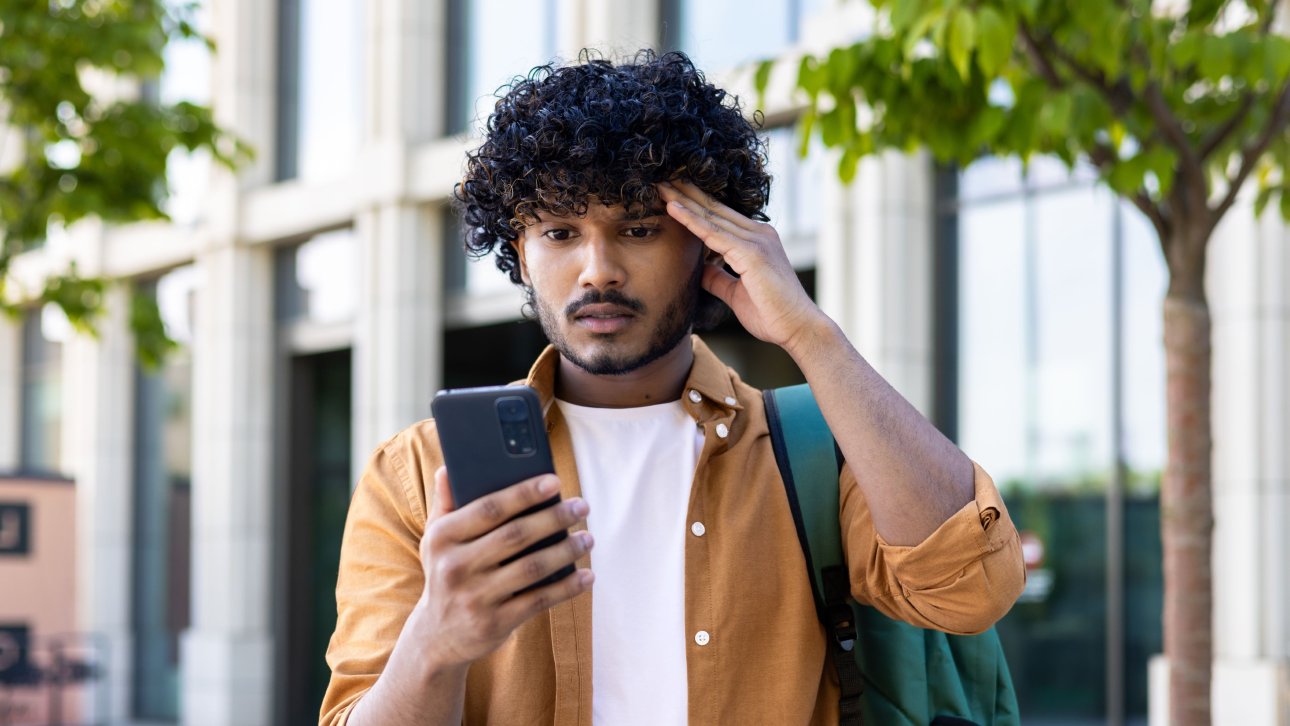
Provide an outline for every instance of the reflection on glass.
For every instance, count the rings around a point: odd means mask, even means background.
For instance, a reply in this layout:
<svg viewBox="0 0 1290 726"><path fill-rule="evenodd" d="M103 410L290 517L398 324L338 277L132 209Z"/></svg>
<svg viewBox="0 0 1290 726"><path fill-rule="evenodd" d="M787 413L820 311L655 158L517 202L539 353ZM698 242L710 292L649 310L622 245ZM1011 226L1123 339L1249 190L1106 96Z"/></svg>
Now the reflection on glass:
<svg viewBox="0 0 1290 726"><path fill-rule="evenodd" d="M799 156L800 135L797 127L778 127L765 132L767 143L768 170L772 177L771 192L766 212L781 238L792 262L797 267L810 267L815 265L816 239L822 215L823 184L829 171L824 151L817 139L813 138L810 154L804 159Z"/></svg>
<svg viewBox="0 0 1290 726"><path fill-rule="evenodd" d="M348 228L318 234L300 245L279 249L277 255L277 307L279 320L287 321L306 321L325 324L351 320L356 312L358 289L358 249L353 230Z"/></svg>
<svg viewBox="0 0 1290 726"><path fill-rule="evenodd" d="M186 343L169 356L160 370L147 370L137 363L135 375L134 511L131 624L134 634L133 714L138 718L177 719L180 709L179 638L190 622L192 419L191 357ZM192 339L192 300L199 280L192 265L174 270L140 290L156 300L168 333L181 343Z"/></svg>
<svg viewBox="0 0 1290 726"><path fill-rule="evenodd" d="M1157 488L1152 484L1163 460L1163 371L1160 347L1159 301L1164 277L1147 228L1134 211L1117 214L1112 193L1090 184L1086 173L1067 174L1056 161L1036 159L1025 177L1017 163L985 159L962 173L957 212L960 272L959 431L961 446L994 475L1027 545L1029 575L1026 593L998 628L1005 644L1026 723L1094 724L1106 719L1107 528L1108 486L1115 472L1117 422L1127 433L1121 450L1129 465L1124 506L1125 552L1124 642L1126 714L1131 720L1146 715L1146 659L1160 649L1161 583ZM1116 320L1122 321L1124 405L1113 410ZM1114 242L1118 233L1125 241L1121 259L1126 281L1121 311L1114 308Z"/></svg>
<svg viewBox="0 0 1290 726"><path fill-rule="evenodd" d="M165 68L159 82L159 101L168 105L184 101L206 104L210 101L211 58L209 49L201 38L183 39L177 38L166 44L164 51ZM176 223L191 224L199 220L208 186L211 163L209 151L188 152L180 147L171 152L167 160L167 180L170 194L162 208ZM174 12L191 4L193 13L190 19L199 32L209 32L209 17L208 0L166 0L166 5Z"/></svg>
<svg viewBox="0 0 1290 726"><path fill-rule="evenodd" d="M454 29L448 36L455 72L449 81L455 89L450 100L448 125L450 132L479 131L493 107L497 90L517 76L524 76L534 67L551 62L556 52L558 16L559 8L554 0L515 2L511 0L450 0Z"/></svg>
<svg viewBox="0 0 1290 726"><path fill-rule="evenodd" d="M61 471L62 395L62 343L67 337L70 327L61 311L51 304L41 309L28 310L23 317L22 350L21 434L19 467L22 471L39 474L55 474Z"/></svg>
<svg viewBox="0 0 1290 726"><path fill-rule="evenodd" d="M359 0L282 0L280 12L281 32L279 114L278 142L280 146L277 175L281 179L296 177L311 181L327 181L340 178L352 168L363 129L365 101L362 81L365 68L362 38L364 30L364 3Z"/></svg>
<svg viewBox="0 0 1290 726"><path fill-rule="evenodd" d="M677 26L670 44L687 53L701 70L712 72L724 71L746 63L770 57L784 47L798 40L803 23L828 6L828 0L769 0L752 6L737 0L677 0L676 17L672 20Z"/></svg>

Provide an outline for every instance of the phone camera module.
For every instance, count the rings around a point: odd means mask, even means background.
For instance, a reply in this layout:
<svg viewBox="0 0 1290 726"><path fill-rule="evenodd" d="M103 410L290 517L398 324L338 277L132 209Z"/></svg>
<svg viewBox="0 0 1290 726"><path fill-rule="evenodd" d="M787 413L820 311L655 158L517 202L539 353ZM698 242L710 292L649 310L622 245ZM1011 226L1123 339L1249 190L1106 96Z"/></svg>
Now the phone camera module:
<svg viewBox="0 0 1290 726"><path fill-rule="evenodd" d="M498 400L496 405L504 444L507 452L513 456L528 456L536 452L536 445L530 428L528 407L524 400L518 397L506 397Z"/></svg>

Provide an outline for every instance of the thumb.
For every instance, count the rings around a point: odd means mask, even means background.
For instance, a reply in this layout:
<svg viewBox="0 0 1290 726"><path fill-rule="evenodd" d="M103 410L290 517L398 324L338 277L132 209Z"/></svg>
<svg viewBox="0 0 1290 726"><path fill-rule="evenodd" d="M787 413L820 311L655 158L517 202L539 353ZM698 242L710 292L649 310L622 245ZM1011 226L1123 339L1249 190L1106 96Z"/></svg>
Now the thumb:
<svg viewBox="0 0 1290 726"><path fill-rule="evenodd" d="M433 499L429 519L433 520L455 509L448 478L446 467L441 466L434 473Z"/></svg>
<svg viewBox="0 0 1290 726"><path fill-rule="evenodd" d="M708 264L703 267L702 287L728 305L731 304L741 280L727 272L718 264Z"/></svg>

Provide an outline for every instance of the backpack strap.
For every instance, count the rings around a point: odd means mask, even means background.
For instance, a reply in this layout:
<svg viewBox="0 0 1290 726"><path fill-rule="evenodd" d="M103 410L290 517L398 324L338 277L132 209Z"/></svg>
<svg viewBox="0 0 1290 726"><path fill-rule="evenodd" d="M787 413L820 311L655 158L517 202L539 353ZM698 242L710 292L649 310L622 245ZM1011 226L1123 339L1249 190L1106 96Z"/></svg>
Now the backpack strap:
<svg viewBox="0 0 1290 726"><path fill-rule="evenodd" d="M853 650L857 639L855 616L850 604L850 585L841 542L838 481L843 458L807 384L763 391L772 445L810 577L818 614L827 631L830 652L839 680L841 694L839 709L841 726L853 726L861 723L860 704L863 688L862 676Z"/></svg>

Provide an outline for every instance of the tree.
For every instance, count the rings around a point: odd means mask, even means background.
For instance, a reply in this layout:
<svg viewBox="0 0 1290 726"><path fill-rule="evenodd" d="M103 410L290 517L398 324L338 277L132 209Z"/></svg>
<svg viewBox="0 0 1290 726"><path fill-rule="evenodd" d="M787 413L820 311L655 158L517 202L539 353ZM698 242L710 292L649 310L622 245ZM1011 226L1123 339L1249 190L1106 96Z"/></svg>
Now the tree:
<svg viewBox="0 0 1290 726"><path fill-rule="evenodd" d="M166 160L173 149L208 150L216 160L232 169L250 156L250 148L216 125L208 108L186 102L163 104L141 97L112 98L86 89L95 81L156 79L164 69L163 48L174 38L202 38L192 22L197 4L155 0L0 0L0 119L17 132L0 143L0 312L18 314L19 297L11 294L10 263L16 255L41 243L51 224L68 225L91 216L113 224L165 218ZM74 267L49 277L40 291L20 291L37 302L58 304L75 328L92 334L106 286L113 283L101 278L80 276ZM138 351L144 363L156 364L174 344L165 333L154 301L135 294L130 314Z"/></svg>
<svg viewBox="0 0 1290 726"><path fill-rule="evenodd" d="M1166 359L1168 452L1161 493L1165 588L1165 651L1170 664L1169 705L1172 723L1209 724L1212 647L1211 319L1204 282L1208 244L1214 231L1252 177L1256 182L1255 214L1275 199L1283 217L1290 219L1290 135L1290 41L1276 32L1277 0L1080 0L1071 3L1034 0L870 0L876 11L875 33L858 43L799 60L795 85L807 98L803 149L812 132L841 152L838 173L845 182L853 178L860 158L886 150L928 149L939 161L965 164L983 155L1013 156L1054 155L1070 166L1084 160L1096 168L1102 181L1151 220L1167 265L1169 282L1163 306ZM771 76L773 61L757 67L757 88L763 94Z"/></svg>

